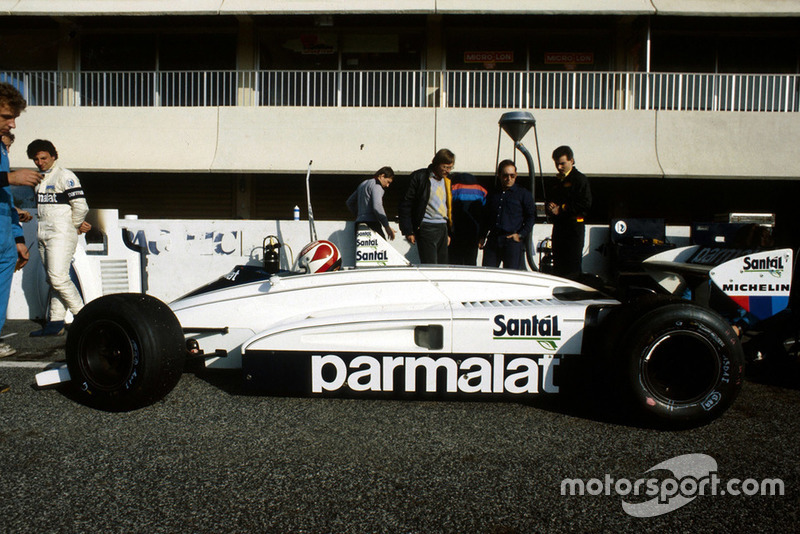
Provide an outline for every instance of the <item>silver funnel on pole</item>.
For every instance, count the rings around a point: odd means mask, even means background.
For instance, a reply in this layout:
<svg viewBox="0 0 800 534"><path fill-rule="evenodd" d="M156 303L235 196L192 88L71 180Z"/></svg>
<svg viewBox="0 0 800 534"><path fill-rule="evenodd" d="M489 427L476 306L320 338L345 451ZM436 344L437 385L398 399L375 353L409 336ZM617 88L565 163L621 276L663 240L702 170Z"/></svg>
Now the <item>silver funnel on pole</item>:
<svg viewBox="0 0 800 534"><path fill-rule="evenodd" d="M535 127L535 120L532 114L528 112L518 111L508 112L502 115L499 122L500 127L508 134L515 143L521 141L522 139L532 127Z"/></svg>
<svg viewBox="0 0 800 534"><path fill-rule="evenodd" d="M530 179L531 193L535 202L536 197L535 176L535 166L531 154L521 142L525 135L533 128L535 136L535 140L537 155L539 159L539 171L541 177L541 162L539 157L538 138L536 134L536 120L530 112L522 111L504 112L499 121L499 126L514 142L514 147L522 153L527 161ZM532 230L526 244L526 254L529 266L534 270L538 270L537 269L534 259L536 252ZM498 139L498 158L499 156L499 137ZM542 188L542 195L544 198L544 188Z"/></svg>

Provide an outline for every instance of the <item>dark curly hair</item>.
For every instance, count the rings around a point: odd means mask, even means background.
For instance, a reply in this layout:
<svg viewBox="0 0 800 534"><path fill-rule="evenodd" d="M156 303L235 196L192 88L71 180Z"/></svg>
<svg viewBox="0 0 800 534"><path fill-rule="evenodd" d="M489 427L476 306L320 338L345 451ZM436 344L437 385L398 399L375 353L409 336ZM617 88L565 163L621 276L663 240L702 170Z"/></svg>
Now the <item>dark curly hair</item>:
<svg viewBox="0 0 800 534"><path fill-rule="evenodd" d="M46 152L50 154L53 158L58 159L58 154L54 145L48 140L44 140L38 139L33 141L28 145L27 150L27 154L28 158L32 159L40 152Z"/></svg>

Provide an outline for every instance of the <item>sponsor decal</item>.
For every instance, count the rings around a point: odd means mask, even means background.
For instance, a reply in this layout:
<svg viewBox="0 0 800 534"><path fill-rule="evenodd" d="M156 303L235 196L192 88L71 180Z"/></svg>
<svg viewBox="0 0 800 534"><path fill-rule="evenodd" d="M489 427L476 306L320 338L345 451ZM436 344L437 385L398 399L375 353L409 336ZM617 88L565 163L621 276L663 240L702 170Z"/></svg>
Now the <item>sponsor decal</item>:
<svg viewBox="0 0 800 534"><path fill-rule="evenodd" d="M65 195L62 193L45 193L39 192L37 195L37 203L42 204L62 204L68 202Z"/></svg>
<svg viewBox="0 0 800 534"><path fill-rule="evenodd" d="M357 237L356 246L372 246L377 247L379 243L377 239L372 238L372 232L359 232L359 236Z"/></svg>
<svg viewBox="0 0 800 534"><path fill-rule="evenodd" d="M193 231L184 235L174 234L169 229L160 229L157 237L149 237L144 230L139 230L131 237L131 241L144 249L146 254L158 255L163 252L168 252L177 250L204 256L211 255L232 255L241 251L241 231Z"/></svg>
<svg viewBox="0 0 800 534"><path fill-rule="evenodd" d="M716 248L711 248L705 247L698 250L688 261L688 263L702 265L718 265L724 262L752 252L752 250L748 249Z"/></svg>
<svg viewBox="0 0 800 534"><path fill-rule="evenodd" d="M717 286L744 310L756 318L765 319L780 312L787 307L792 281L792 252L789 248L776 251L752 252L720 265L710 272L711 279Z"/></svg>
<svg viewBox="0 0 800 534"><path fill-rule="evenodd" d="M780 277L784 269L783 259L781 256L773 257L752 258L749 256L743 257L743 265L742 272L765 272L777 277Z"/></svg>
<svg viewBox="0 0 800 534"><path fill-rule="evenodd" d="M370 229L357 231L356 240L356 254L355 252L356 267L360 266L379 265L377 266L387 265L389 258L389 253L386 247L390 245L385 243L381 243L377 237L377 234Z"/></svg>
<svg viewBox="0 0 800 534"><path fill-rule="evenodd" d="M725 292L737 293L756 292L789 292L792 284L766 284L744 283L729 283L727 284L723 284L722 289Z"/></svg>
<svg viewBox="0 0 800 534"><path fill-rule="evenodd" d="M706 411L709 411L715 407L723 397L718 391L712 391L701 403L702 408ZM730 380L724 380L727 382ZM726 372L727 375L727 369Z"/></svg>
<svg viewBox="0 0 800 534"><path fill-rule="evenodd" d="M339 391L347 389L358 392L437 392L478 394L483 393L509 393L513 394L558 393L559 387L554 384L553 374L560 361L558 356L546 355L537 358L519 357L508 358L503 354L495 354L491 357L472 356L461 359L445 356L380 356L360 355L350 359L334 354L313 354L311 358L311 393L318 393Z"/></svg>
<svg viewBox="0 0 800 534"><path fill-rule="evenodd" d="M562 335L559 325L559 317L549 315L540 319L538 315L522 318L512 318L506 319L505 315L499 314L494 317L493 322L495 326L493 330L493 339L497 340L504 339L535 341L547 350L556 350Z"/></svg>
<svg viewBox="0 0 800 534"><path fill-rule="evenodd" d="M356 261L388 261L388 255L387 251L366 251L356 250Z"/></svg>
<svg viewBox="0 0 800 534"><path fill-rule="evenodd" d="M77 198L83 198L84 196L84 192L82 188L75 188L64 191L69 199Z"/></svg>

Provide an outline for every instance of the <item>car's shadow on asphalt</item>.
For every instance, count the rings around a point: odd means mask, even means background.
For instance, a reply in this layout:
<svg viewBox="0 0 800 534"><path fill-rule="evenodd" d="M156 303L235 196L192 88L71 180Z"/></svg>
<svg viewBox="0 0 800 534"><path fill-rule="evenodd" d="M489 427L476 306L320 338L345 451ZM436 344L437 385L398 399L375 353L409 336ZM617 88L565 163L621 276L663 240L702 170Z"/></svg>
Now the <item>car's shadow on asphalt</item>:
<svg viewBox="0 0 800 534"><path fill-rule="evenodd" d="M497 395L483 395L479 398L472 395L389 394L385 393L361 394L325 394L323 398L359 398L400 402L416 401L503 402L522 405L560 415L617 426L648 429L690 429L695 426L656 425L642 420L629 410L620 406L618 402L598 396L595 389L595 394L584 394L574 391L569 394L532 396L523 399ZM307 398L311 395L294 392L267 391L254 387L245 380L240 369L205 369L200 362L189 362L184 370L185 374L192 374L200 380L232 396L241 397L255 396L290 397ZM785 389L800 390L800 365L794 364L790 367L749 366L746 381ZM36 389L55 389L66 398L78 402L82 401L73 384L68 384L40 387L34 383L30 386ZM57 362L45 368L52 369L64 365L64 362Z"/></svg>
<svg viewBox="0 0 800 534"><path fill-rule="evenodd" d="M777 363L762 360L747 364L745 374L747 381L767 385L800 391L800 362L796 361L781 362Z"/></svg>
<svg viewBox="0 0 800 534"><path fill-rule="evenodd" d="M533 397L522 399L490 394L479 397L472 395L446 395L368 393L356 394L328 394L319 398L357 398L398 402L422 401L441 402L450 402L454 401L474 403L485 402L501 402L512 403L566 416L608 424L639 428L652 428L652 426L638 421L631 413L606 406L595 397L572 394L568 395L552 395ZM233 396L284 397L306 398L311 395L299 393L267 391L249 386L239 369L215 370L193 367L186 370L195 375L198 379Z"/></svg>

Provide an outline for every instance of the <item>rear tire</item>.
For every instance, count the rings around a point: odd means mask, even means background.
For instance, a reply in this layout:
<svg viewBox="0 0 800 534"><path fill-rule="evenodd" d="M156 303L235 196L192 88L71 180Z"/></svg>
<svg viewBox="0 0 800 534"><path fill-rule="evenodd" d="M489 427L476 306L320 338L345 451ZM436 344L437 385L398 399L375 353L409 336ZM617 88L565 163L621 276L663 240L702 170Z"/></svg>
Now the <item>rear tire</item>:
<svg viewBox="0 0 800 534"><path fill-rule="evenodd" d="M69 329L66 346L67 362L76 401L105 411L127 411L147 406L161 399L172 390L180 378L185 360L184 336L179 322L169 307L158 299L144 294L112 294L91 301L80 312Z"/></svg>
<svg viewBox="0 0 800 534"><path fill-rule="evenodd" d="M648 422L661 426L695 426L707 423L719 416L733 403L741 386L744 367L744 355L740 341L726 321L714 312L690 303L670 303L653 309L641 315L621 337L622 373L622 389L635 408Z"/></svg>

